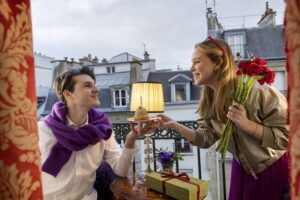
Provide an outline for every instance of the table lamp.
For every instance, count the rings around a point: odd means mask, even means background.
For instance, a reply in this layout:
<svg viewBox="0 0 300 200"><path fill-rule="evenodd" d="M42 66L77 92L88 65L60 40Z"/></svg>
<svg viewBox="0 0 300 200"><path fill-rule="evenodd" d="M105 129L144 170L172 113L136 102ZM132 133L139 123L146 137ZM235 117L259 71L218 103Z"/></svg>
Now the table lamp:
<svg viewBox="0 0 300 200"><path fill-rule="evenodd" d="M153 82L136 82L138 83L133 83L131 92L131 96L130 111L136 112L135 111L140 107L144 107L148 112L149 113L155 113L164 112L164 105L163 88L161 83ZM151 172L150 163L150 146L149 148L150 140L150 134L146 134L145 143L147 145L146 148L147 167L146 171L147 173Z"/></svg>

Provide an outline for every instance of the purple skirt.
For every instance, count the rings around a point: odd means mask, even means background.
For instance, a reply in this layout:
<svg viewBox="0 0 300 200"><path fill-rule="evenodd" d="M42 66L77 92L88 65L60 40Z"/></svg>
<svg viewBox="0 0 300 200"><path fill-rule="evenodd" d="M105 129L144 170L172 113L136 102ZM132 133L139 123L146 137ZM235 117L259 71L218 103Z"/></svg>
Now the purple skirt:
<svg viewBox="0 0 300 200"><path fill-rule="evenodd" d="M229 200L280 200L283 196L286 191L289 184L288 177L288 159L285 153L278 161L277 161L263 171L257 174L257 181L252 176L247 174L237 161L233 158L232 165L231 183L230 185Z"/></svg>

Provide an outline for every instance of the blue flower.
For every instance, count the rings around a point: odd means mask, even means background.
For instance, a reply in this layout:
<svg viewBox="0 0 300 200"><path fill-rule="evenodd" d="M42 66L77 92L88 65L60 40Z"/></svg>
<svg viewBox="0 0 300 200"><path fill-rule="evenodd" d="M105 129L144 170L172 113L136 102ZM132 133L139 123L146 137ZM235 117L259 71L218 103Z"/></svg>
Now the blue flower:
<svg viewBox="0 0 300 200"><path fill-rule="evenodd" d="M172 160L174 156L174 152L168 151L161 151L163 152L159 152L158 155L158 160L161 164L163 166L171 162L172 162Z"/></svg>
<svg viewBox="0 0 300 200"><path fill-rule="evenodd" d="M159 148L161 149L156 150L156 160L160 163L163 168L167 166L173 165L173 163L177 160L183 160L182 155L181 157L180 153L175 153L171 151L167 151L167 149Z"/></svg>

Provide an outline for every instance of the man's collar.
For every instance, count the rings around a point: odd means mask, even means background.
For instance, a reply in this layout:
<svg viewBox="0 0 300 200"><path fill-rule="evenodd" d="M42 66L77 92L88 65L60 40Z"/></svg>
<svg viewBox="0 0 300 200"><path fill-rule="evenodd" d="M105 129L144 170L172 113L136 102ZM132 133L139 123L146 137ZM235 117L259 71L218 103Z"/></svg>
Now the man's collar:
<svg viewBox="0 0 300 200"><path fill-rule="evenodd" d="M79 127L77 127L77 125L72 121L71 120L68 116L66 116L67 120L67 124L69 127L76 128L81 128ZM82 127L83 126L87 124L88 124L88 115L87 115L85 123L81 126Z"/></svg>

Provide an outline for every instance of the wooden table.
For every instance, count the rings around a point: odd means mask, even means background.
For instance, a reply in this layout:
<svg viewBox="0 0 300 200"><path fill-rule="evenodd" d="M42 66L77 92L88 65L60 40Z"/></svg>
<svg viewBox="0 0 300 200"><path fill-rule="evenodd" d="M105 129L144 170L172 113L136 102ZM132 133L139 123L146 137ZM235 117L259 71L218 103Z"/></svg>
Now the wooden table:
<svg viewBox="0 0 300 200"><path fill-rule="evenodd" d="M142 178L134 174L130 177L126 178L117 177L114 181L110 186L110 188L114 195L114 199L121 200L121 199L130 200L169 200L174 199L150 189L147 189Z"/></svg>

